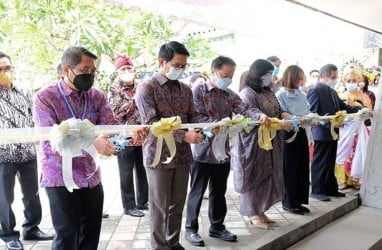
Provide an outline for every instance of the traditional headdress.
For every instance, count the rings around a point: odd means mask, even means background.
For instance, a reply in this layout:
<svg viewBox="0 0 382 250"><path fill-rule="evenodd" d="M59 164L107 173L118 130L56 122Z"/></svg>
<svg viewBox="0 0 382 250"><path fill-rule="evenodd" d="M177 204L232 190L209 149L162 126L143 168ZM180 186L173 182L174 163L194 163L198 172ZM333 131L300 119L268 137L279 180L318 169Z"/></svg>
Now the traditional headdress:
<svg viewBox="0 0 382 250"><path fill-rule="evenodd" d="M341 70L342 79L345 83L348 79L356 79L357 82L362 82L363 80L363 78L364 68L362 64L353 58L346 62L345 62Z"/></svg>
<svg viewBox="0 0 382 250"><path fill-rule="evenodd" d="M126 55L117 55L115 61L115 70L117 70L121 67L126 65L133 66L134 66L132 61L130 57Z"/></svg>

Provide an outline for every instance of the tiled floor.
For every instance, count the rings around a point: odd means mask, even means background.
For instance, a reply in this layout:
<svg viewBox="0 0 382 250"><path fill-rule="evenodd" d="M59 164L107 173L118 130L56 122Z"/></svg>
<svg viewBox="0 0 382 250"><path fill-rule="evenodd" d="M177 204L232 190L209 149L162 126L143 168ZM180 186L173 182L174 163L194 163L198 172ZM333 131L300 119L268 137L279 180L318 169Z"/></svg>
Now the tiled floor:
<svg viewBox="0 0 382 250"><path fill-rule="evenodd" d="M105 212L109 214L109 218L103 219L102 231L98 250L150 249L149 217L146 211L146 217L138 218L122 215L122 208L119 187L114 180L119 180L117 162L115 157L113 158L103 159L101 167L103 179L105 198L104 206ZM266 213L269 217L277 221L277 225L269 230L258 229L249 224L248 218L241 216L238 211L239 205L239 195L233 190L232 175L230 175L227 196L228 211L225 222L227 229L238 235L238 242L234 243L226 242L208 236L209 221L208 218L208 200L203 200L200 216L200 228L199 232L205 241L206 247L195 247L190 245L182 239L182 243L186 249L212 250L237 249L251 249L250 244L270 232L280 230L293 221L306 219L323 207L327 206L331 206L335 203L336 199L331 202L322 202L311 200L309 207L311 210L311 215L296 215L283 211L280 203L274 206ZM48 201L44 190L42 188L40 196L43 208L43 219L40 225L41 229L47 232L53 232L50 218ZM20 230L20 225L23 221L22 204L18 185L15 190L15 201L13 207L16 214L17 222L16 229ZM25 249L40 250L47 250L51 248L51 241L43 242L23 241ZM0 241L0 250L6 249L4 243ZM183 226L185 221L184 217Z"/></svg>

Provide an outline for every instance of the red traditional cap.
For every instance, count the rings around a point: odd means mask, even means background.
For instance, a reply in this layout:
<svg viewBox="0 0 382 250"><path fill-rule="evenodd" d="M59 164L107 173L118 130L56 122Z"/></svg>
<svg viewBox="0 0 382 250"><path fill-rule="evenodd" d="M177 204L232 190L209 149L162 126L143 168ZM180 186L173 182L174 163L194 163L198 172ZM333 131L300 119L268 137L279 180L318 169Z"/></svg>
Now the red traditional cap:
<svg viewBox="0 0 382 250"><path fill-rule="evenodd" d="M125 55L117 55L116 59L115 60L115 70L117 70L121 67L126 65L133 66L134 66L132 61L129 56Z"/></svg>

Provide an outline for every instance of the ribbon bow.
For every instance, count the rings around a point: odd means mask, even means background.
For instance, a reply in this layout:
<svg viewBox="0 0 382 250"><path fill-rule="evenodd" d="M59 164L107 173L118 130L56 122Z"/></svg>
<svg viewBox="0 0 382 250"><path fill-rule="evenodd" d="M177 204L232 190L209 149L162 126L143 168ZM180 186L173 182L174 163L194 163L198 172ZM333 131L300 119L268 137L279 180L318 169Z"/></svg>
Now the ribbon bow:
<svg viewBox="0 0 382 250"><path fill-rule="evenodd" d="M261 125L258 130L258 144L261 149L265 150L269 150L273 149L271 140L272 141L276 135L277 130L280 130L283 121L277 118L270 118L270 122L266 125Z"/></svg>
<svg viewBox="0 0 382 250"><path fill-rule="evenodd" d="M338 135L335 131L334 128L337 127L337 128L341 126L345 120L347 114L346 111L339 111L337 112L336 112L335 116L332 120L331 123L331 127L330 129L333 140L337 140L338 139Z"/></svg>
<svg viewBox="0 0 382 250"><path fill-rule="evenodd" d="M164 139L170 152L170 157L167 157L167 160L161 163L167 164L171 162L174 157L176 153L176 146L175 141L173 135L173 131L177 129L181 128L181 118L178 116L175 117L163 118L159 121L154 123L150 129L153 135L157 137L157 140L155 156L152 164L151 165L153 168L159 164L162 151L163 141Z"/></svg>
<svg viewBox="0 0 382 250"><path fill-rule="evenodd" d="M215 157L218 161L224 161L228 156L226 151L226 147L227 139L232 137L236 135L241 131L243 130L245 124L244 123L244 122L246 118L244 116L237 114L232 117L232 119L228 117L227 117L223 119L219 122L220 127L219 132L214 138L211 145L212 151Z"/></svg>
<svg viewBox="0 0 382 250"><path fill-rule="evenodd" d="M62 156L62 167L63 179L66 187L69 192L71 192L75 189L79 189L79 188L73 179L72 166L72 158L77 157L82 155L82 149L88 153L95 159L96 157L96 150L93 144L94 139L96 138L95 127L89 120L81 120L73 118L64 121L59 125L55 124L52 128L49 135L50 140L52 149L57 152Z"/></svg>

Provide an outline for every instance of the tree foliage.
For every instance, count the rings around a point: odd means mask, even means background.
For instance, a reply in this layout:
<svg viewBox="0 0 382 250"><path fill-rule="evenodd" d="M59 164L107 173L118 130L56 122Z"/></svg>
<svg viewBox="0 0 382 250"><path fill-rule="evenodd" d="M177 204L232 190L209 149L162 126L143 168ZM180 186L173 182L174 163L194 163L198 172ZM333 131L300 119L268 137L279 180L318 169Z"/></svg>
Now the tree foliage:
<svg viewBox="0 0 382 250"><path fill-rule="evenodd" d="M171 29L171 22L164 17L123 7L92 0L13 0L13 1L0 1L0 50L10 55L16 67L17 79L33 88L38 88L56 79L56 73L55 69L65 48L71 45L82 45L99 56L104 55L113 59L117 53L126 53L136 60L139 65L147 65L151 71L154 67L159 46L176 35ZM184 40L193 55L205 58L212 54L207 42L199 38Z"/></svg>

